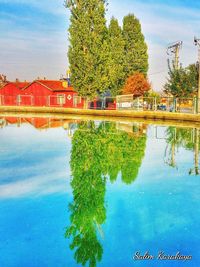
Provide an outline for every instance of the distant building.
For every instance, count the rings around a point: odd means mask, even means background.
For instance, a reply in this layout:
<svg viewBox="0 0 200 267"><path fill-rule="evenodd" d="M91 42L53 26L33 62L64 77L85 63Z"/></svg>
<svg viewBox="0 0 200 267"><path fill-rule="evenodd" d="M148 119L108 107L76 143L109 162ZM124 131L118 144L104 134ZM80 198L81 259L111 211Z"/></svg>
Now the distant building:
<svg viewBox="0 0 200 267"><path fill-rule="evenodd" d="M18 105L19 95L21 95L22 91L20 90L29 84L26 82L21 82L17 81L15 82L8 82L3 85L0 89L0 104L7 105Z"/></svg>
<svg viewBox="0 0 200 267"><path fill-rule="evenodd" d="M36 80L32 82L20 82L17 78L15 82L6 82L0 89L0 105L6 105L37 106L54 106L71 107L82 108L84 104L83 98L79 97L77 93L69 83L68 79L64 79L59 81L55 80Z"/></svg>
<svg viewBox="0 0 200 267"><path fill-rule="evenodd" d="M35 80L22 89L23 96L27 96L27 97L25 105L28 105L32 100L32 105L39 106L55 106L72 107L76 107L78 108L83 106L83 100L80 96L79 98L77 92L74 91L73 87L69 85L67 80L62 80L58 81L52 80Z"/></svg>

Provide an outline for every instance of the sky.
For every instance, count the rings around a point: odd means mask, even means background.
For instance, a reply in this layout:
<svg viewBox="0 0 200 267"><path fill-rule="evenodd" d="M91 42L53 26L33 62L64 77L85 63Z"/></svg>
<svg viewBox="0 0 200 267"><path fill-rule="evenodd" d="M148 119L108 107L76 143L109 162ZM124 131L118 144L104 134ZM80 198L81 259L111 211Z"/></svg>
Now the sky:
<svg viewBox="0 0 200 267"><path fill-rule="evenodd" d="M30 81L38 78L59 79L61 75L65 75L68 67L67 51L69 43L68 40L68 31L70 13L64 6L64 0L0 0L0 73L6 74L8 79L13 80L17 78ZM166 49L169 44L180 40L183 41L183 47L180 53L180 60L183 66L197 62L197 49L193 43L194 36L200 37L200 0L176 0L172 1L164 0L109 0L108 10L106 15L108 23L112 16L116 17L122 26L123 17L131 12L140 20L142 27L142 31L148 46L149 58L149 79L152 83L153 89L157 91L161 90L167 76L167 57Z"/></svg>

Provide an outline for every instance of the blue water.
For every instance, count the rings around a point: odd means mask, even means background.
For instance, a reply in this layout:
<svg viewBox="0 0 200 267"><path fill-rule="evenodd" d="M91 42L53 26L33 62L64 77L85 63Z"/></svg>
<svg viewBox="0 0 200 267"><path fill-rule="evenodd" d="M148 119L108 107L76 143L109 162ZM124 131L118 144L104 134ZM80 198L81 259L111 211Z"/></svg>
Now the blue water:
<svg viewBox="0 0 200 267"><path fill-rule="evenodd" d="M105 195L99 200L99 207L96 211L92 210L88 218L83 216L82 226L87 228L87 220L91 216L95 231L95 237L101 245L103 250L100 261L96 259L94 266L104 267L155 266L182 267L189 266L200 267L200 219L200 203L199 176L194 174L194 150L180 145L175 148L175 167L170 166L170 156L165 155L167 145L166 136L167 127L149 125L143 133L146 137L144 154L135 180L130 183L122 182L121 170L117 174L117 179L112 182L106 174L105 182L102 186L105 190ZM73 238L65 238L66 229L71 225L72 212L69 206L75 200L75 188L72 182L76 173L82 165L78 162L72 169L72 150L75 143L77 125L73 131L75 136L68 136L68 132L63 127L47 129L41 131L27 124L19 126L9 125L0 130L0 267L71 267L82 266L74 255L77 248L69 248ZM148 252L156 257L161 250L168 255L175 255L178 251L182 255L192 255L192 260L133 260L135 252L142 254ZM99 224L96 214L104 206L105 219ZM122 130L121 129L113 135L114 140ZM98 171L94 168L90 167L93 172L98 176ZM127 136L134 139L129 132L123 131ZM74 213L79 215L83 214L83 210ZM81 150L76 155L83 157ZM95 146L99 146L97 137L96 142ZM93 198L91 198L91 207L93 204ZM82 201L87 204L87 198ZM79 142L86 142L86 138ZM92 254L91 250L85 254ZM80 197L82 191L78 191ZM192 175L188 174L191 169ZM98 122L96 128L100 127ZM89 266L87 261L85 266Z"/></svg>

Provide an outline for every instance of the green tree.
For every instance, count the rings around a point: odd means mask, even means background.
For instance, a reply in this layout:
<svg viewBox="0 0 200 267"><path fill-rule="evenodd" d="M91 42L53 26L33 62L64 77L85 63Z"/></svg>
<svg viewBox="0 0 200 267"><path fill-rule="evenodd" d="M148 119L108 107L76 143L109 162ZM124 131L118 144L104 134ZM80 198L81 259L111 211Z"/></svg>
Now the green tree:
<svg viewBox="0 0 200 267"><path fill-rule="evenodd" d="M168 76L169 76L166 83L164 87L164 91L171 94L176 97L191 97L197 94L198 80L198 72L196 67L195 64L190 65L184 69L181 65L177 70L173 62L172 67L168 63L169 69Z"/></svg>
<svg viewBox="0 0 200 267"><path fill-rule="evenodd" d="M70 44L68 54L71 72L71 83L78 92L80 96L93 98L107 90L109 84L108 77L108 73L106 65L108 54L107 31L105 15L105 0L66 0L66 6L71 10L71 14L69 31L70 37L69 35Z"/></svg>
<svg viewBox="0 0 200 267"><path fill-rule="evenodd" d="M194 64L190 64L187 68L186 66L186 71L188 78L188 84L189 82L188 86L192 89L190 90L194 93L192 94L197 94L198 82L198 67Z"/></svg>
<svg viewBox="0 0 200 267"><path fill-rule="evenodd" d="M118 23L117 19L116 19L112 17L108 30L109 53L108 64L108 76L110 83L109 88L112 96L119 94L123 86L124 82L124 47L125 43L122 34L122 30Z"/></svg>
<svg viewBox="0 0 200 267"><path fill-rule="evenodd" d="M128 14L130 15L125 16L123 20L123 36L125 43L125 54L124 69L126 78L130 76L136 71L143 73L146 77L148 69L148 60L147 45L144 38L144 35L142 34L140 21L132 14Z"/></svg>

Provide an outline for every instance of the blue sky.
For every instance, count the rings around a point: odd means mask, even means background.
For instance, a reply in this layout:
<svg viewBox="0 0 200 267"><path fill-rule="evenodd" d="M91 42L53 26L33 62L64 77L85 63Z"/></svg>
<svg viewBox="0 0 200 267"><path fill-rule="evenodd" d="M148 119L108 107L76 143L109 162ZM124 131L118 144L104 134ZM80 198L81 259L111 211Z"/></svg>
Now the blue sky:
<svg viewBox="0 0 200 267"><path fill-rule="evenodd" d="M63 6L63 0L0 0L0 73L7 73L8 79L12 80L17 77L21 80L31 80L40 77L46 77L50 79L58 79L61 74L65 74L68 64L67 58L68 36L67 29L69 25L69 13ZM149 77L152 82L155 89L160 91L167 75L167 61L166 48L169 43L179 40L183 41L184 45L180 55L181 62L185 65L196 62L197 56L197 51L193 44L193 35L200 36L200 1L178 0L171 1L151 0L110 0L108 8L107 17L108 21L113 14L122 23L123 16L129 13L133 13L140 19L149 50L149 60L150 66L149 73Z"/></svg>

